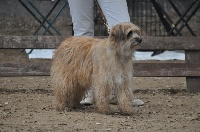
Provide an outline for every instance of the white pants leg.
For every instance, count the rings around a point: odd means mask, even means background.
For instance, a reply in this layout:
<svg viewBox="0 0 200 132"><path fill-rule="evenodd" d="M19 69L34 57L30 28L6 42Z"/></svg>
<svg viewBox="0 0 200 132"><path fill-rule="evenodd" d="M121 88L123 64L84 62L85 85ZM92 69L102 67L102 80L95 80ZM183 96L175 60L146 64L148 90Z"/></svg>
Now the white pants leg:
<svg viewBox="0 0 200 132"><path fill-rule="evenodd" d="M127 3L126 0L98 0L98 2L108 23L109 28L112 29L112 27L120 23L125 22L130 22L130 17L128 11Z"/></svg>
<svg viewBox="0 0 200 132"><path fill-rule="evenodd" d="M74 34L74 36L94 36L94 0L68 0L69 6L70 8L70 12L72 19Z"/></svg>

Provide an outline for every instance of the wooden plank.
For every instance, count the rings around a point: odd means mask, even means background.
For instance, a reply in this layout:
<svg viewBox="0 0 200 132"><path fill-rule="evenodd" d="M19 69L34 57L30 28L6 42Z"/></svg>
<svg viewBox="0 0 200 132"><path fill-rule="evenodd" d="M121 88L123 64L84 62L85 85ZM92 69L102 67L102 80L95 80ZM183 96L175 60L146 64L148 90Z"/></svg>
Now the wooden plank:
<svg viewBox="0 0 200 132"><path fill-rule="evenodd" d="M200 77L197 77L194 76L190 77L186 77L187 90L190 92L195 93L200 92Z"/></svg>
<svg viewBox="0 0 200 132"><path fill-rule="evenodd" d="M163 50L161 49L168 50L200 50L200 37L141 37L143 38L143 42L141 44L139 48L139 50ZM31 48L36 49L38 48L43 49L47 49L47 48L51 49L55 49L65 38L64 38L60 36L0 36L0 48ZM103 37L98 37L101 38Z"/></svg>
<svg viewBox="0 0 200 132"><path fill-rule="evenodd" d="M144 50L200 50L200 37L144 37L143 41L140 46L139 49Z"/></svg>
<svg viewBox="0 0 200 132"><path fill-rule="evenodd" d="M178 77L195 76L200 76L200 69L199 65L192 64L180 63L134 63L133 66L133 76L136 77Z"/></svg>
<svg viewBox="0 0 200 132"><path fill-rule="evenodd" d="M200 78L199 76L195 77L197 76L188 76L190 77L186 77L187 87L188 91L191 92L200 92ZM199 62L200 55L200 51L186 51L186 63L189 65L199 65L200 68L200 60ZM198 70L195 72L199 72L199 70Z"/></svg>
<svg viewBox="0 0 200 132"><path fill-rule="evenodd" d="M59 36L5 36L2 38L2 36L1 35L0 39L3 39L4 40L0 40L0 48L5 48L9 49L14 48L18 49L23 48L42 49L55 49L64 39L63 37Z"/></svg>
<svg viewBox="0 0 200 132"><path fill-rule="evenodd" d="M199 65L192 65L184 63L134 63L133 68L134 69L133 74L134 77L176 77L195 76L200 76L200 70ZM28 63L0 63L0 75L1 77L16 76L49 76L49 72L51 63L47 62L43 63L30 62Z"/></svg>
<svg viewBox="0 0 200 132"><path fill-rule="evenodd" d="M0 77L4 77L19 76L49 76L50 67L51 63L45 62L47 63L40 63L30 62L28 63L0 63Z"/></svg>

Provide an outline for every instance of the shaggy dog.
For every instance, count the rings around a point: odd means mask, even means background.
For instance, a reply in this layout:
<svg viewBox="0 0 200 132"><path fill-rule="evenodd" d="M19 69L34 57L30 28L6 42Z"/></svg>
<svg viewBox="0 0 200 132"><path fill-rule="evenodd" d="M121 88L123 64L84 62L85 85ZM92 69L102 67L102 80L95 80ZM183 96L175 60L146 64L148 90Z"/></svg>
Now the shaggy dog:
<svg viewBox="0 0 200 132"><path fill-rule="evenodd" d="M79 105L81 100L85 97L87 91L90 86L93 90L94 97L97 110L101 113L109 114L111 111L109 107L109 96L112 90L116 91L117 99L120 111L125 114L129 114L132 113L132 101L133 97L131 88L132 68L132 54L136 49L137 45L141 43L142 40L140 36L138 35L139 29L136 25L126 22L117 25L113 27L111 33L107 39L100 39L89 37L73 37L65 39L58 48L55 53L53 59L51 70L51 74L52 84L54 88L55 92L56 100L56 109L59 111L64 109L68 111L75 108Z"/></svg>

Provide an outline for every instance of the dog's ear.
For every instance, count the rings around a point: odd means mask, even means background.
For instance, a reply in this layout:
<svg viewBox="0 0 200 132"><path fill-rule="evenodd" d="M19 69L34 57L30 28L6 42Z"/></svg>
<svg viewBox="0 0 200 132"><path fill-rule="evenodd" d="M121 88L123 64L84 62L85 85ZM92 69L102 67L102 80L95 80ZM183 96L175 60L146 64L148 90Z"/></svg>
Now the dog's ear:
<svg viewBox="0 0 200 132"><path fill-rule="evenodd" d="M122 25L117 25L113 27L111 31L110 36L111 40L115 42L119 42L125 39L126 35L124 29Z"/></svg>

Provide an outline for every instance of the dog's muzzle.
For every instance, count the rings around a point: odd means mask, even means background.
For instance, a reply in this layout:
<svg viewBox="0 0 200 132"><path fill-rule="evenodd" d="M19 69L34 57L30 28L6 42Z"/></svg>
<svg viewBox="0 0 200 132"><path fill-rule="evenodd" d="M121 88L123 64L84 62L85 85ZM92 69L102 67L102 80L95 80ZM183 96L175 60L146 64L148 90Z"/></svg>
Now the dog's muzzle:
<svg viewBox="0 0 200 132"><path fill-rule="evenodd" d="M131 44L131 48L133 48L138 45L142 42L142 38L140 37L136 37L138 38L134 38L133 42Z"/></svg>
<svg viewBox="0 0 200 132"><path fill-rule="evenodd" d="M141 37L137 37L136 39L135 37L135 41L139 44L142 42L142 38Z"/></svg>

